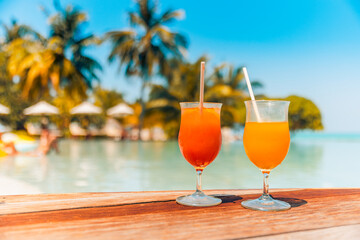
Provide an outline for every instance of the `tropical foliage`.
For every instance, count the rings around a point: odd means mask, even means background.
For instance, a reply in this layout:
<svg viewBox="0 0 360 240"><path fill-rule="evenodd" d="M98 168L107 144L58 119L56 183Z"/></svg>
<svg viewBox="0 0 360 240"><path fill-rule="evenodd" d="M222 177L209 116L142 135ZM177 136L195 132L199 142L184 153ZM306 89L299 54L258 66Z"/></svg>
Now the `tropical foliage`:
<svg viewBox="0 0 360 240"><path fill-rule="evenodd" d="M165 26L177 19L181 19L184 13L179 10L168 10L159 14L157 2L149 0L136 0L136 11L129 12L129 17L132 28L128 30L113 31L108 33L107 36L113 46L109 56L110 62L118 58L120 62L120 67L125 66L125 75L130 76L135 75L140 77L142 84L140 96L140 103L142 107L142 112L140 116L140 130L142 127L145 110L144 97L146 84L150 82L152 77L157 71L164 72L167 67L169 58L182 59L182 54L187 46L187 40L182 34L172 31Z"/></svg>
<svg viewBox="0 0 360 240"><path fill-rule="evenodd" d="M171 136L176 135L179 127L180 111L179 102L198 101L199 97L199 90L200 62L206 60L206 57L202 57L193 63L186 63L174 60L169 62L170 67L165 76L167 81L166 85L152 85L149 100L147 104L147 115L157 115L159 119L162 112L163 114L163 119L162 121L166 123L164 127ZM205 85L205 101L212 102L219 102L223 103L221 114L221 121L222 125L232 127L235 123L240 124L243 119L244 107L242 103L247 96L244 91L245 84L243 78L242 67L235 68L229 64L222 64L214 68L213 72L206 78ZM254 87L261 87L260 82L254 82Z"/></svg>
<svg viewBox="0 0 360 240"><path fill-rule="evenodd" d="M16 39L25 37L25 36L29 35L35 38L41 39L42 38L40 34L39 34L30 27L30 26L22 24L18 24L16 20L14 19L13 18L10 25L2 24L5 35L4 38L4 43L9 43Z"/></svg>
<svg viewBox="0 0 360 240"><path fill-rule="evenodd" d="M318 107L309 99L302 97L294 95L289 96L284 98L271 98L263 96L258 99L265 100L281 100L290 101L288 116L289 125L290 131L294 132L307 129L312 130L323 130L324 128L322 122L322 118L321 113ZM245 111L243 118L245 124Z"/></svg>
<svg viewBox="0 0 360 240"><path fill-rule="evenodd" d="M169 61L169 67L164 74L167 81L165 85L152 84L148 102L146 106L146 117L154 119L156 115L158 122L164 123L164 128L170 137L176 137L180 124L180 114L181 112L179 102L185 102L198 101L199 95L199 90L198 86L200 73L200 62L206 60L206 57L202 57L193 63L186 63L173 59Z"/></svg>
<svg viewBox="0 0 360 240"><path fill-rule="evenodd" d="M318 107L310 100L303 97L293 95L283 99L289 101L290 101L289 112L289 126L292 131L305 130L303 129L319 130L323 130L322 118L321 113Z"/></svg>
<svg viewBox="0 0 360 240"><path fill-rule="evenodd" d="M22 94L25 99L37 100L42 97L49 97L51 89L53 89L58 92L62 86L69 94L79 95L85 99L86 93L86 87L79 73L70 60L66 58L63 54L60 46L61 42L58 38L54 37L42 43L35 40L17 39L11 42L7 47L7 52L9 55L8 66L8 70L11 76L16 76L20 78L20 85L22 90Z"/></svg>
<svg viewBox="0 0 360 240"><path fill-rule="evenodd" d="M32 30L27 25L17 25L15 21L10 28L5 25L6 39L5 49L9 57L8 64L8 71L11 77L16 76L20 78L20 84L22 91L22 96L26 99L30 99L34 100L43 97L49 97L52 91L58 92L62 89L70 95L85 99L87 94L87 89L92 87L93 80L98 80L96 73L97 70L102 70L100 64L95 60L84 54L84 50L87 46L97 43L97 39L92 34L83 36L81 26L86 20L86 14L69 6L64 9L57 5L58 13L49 16L50 28L51 29L49 38L44 37ZM71 54L68 53L70 49Z"/></svg>
<svg viewBox="0 0 360 240"><path fill-rule="evenodd" d="M101 106L104 112L110 108L120 103L124 102L123 95L115 90L110 90L99 87L98 87L94 89L94 91L95 105L100 106Z"/></svg>
<svg viewBox="0 0 360 240"><path fill-rule="evenodd" d="M27 107L32 103L25 100L21 97L21 93L18 85L15 84L11 81L9 81L9 76L6 70L7 62L6 54L4 52L0 52L0 103L10 108L11 110L9 115L1 115L0 118L1 123L14 129L24 129L25 118L22 112Z"/></svg>
<svg viewBox="0 0 360 240"><path fill-rule="evenodd" d="M101 40L93 34L84 34L82 30L84 24L88 21L88 17L86 13L81 11L80 10L69 5L65 9L60 6L59 2L55 1L55 7L57 11L54 15L50 15L45 11L49 18L50 26L50 36L60 39L61 49L63 50L62 54L66 57L69 49L71 53L69 57L75 68L86 83L87 87L92 88L94 80L99 81L100 80L96 71L101 71L102 69L101 65L93 58L85 54L85 50L88 46L101 44Z"/></svg>
<svg viewBox="0 0 360 240"><path fill-rule="evenodd" d="M247 97L245 90L246 85L243 77L242 67L235 68L232 64L222 64L216 67L215 67L213 72L209 79L205 96L205 100L211 102L219 102L223 103L221 114L221 122L223 126L233 127L234 124L241 122L241 108L243 108L243 104L239 104ZM252 84L254 88L258 88L263 86L258 81L254 81Z"/></svg>

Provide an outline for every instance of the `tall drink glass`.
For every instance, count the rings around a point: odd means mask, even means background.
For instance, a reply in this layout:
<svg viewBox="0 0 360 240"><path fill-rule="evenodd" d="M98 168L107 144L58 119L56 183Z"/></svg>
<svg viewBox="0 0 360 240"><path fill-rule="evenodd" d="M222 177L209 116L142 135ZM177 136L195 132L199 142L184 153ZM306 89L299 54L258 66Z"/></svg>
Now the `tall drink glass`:
<svg viewBox="0 0 360 240"><path fill-rule="evenodd" d="M217 205L221 203L221 199L209 196L204 193L201 188L201 176L203 171L217 156L220 150L222 141L221 132L220 119L221 103L210 103L204 102L201 110L198 102L180 102L181 110L181 122L178 140L180 150L185 159L195 168L197 177L196 190L193 194L179 197L175 200L180 204L190 206L204 207Z"/></svg>
<svg viewBox="0 0 360 240"><path fill-rule="evenodd" d="M246 111L246 119L243 140L245 151L248 157L263 173L263 195L257 199L244 201L241 203L243 207L255 210L268 211L275 211L286 210L290 208L289 204L282 201L273 199L269 194L268 178L271 170L280 164L284 159L288 151L290 143L290 136L288 122L288 109L290 102L286 101L275 101L262 100L258 101L245 101Z"/></svg>

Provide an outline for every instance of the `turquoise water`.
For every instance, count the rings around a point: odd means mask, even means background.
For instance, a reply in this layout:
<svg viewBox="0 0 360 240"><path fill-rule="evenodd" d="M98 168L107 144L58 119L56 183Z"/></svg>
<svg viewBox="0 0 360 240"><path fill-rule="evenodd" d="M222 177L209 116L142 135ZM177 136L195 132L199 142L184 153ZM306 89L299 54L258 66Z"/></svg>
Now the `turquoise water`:
<svg viewBox="0 0 360 240"><path fill-rule="evenodd" d="M44 158L19 156L13 157L7 157L0 160L0 175L32 185L45 193L130 191L165 190L172 190L193 189L195 182L195 171L183 158L180 152L176 141L164 142L117 142L110 140L61 140L59 144L61 152L58 156L54 152ZM289 152L285 160L270 174L270 187L274 188L323 187L360 187L360 183L357 172L360 168L359 154L360 148L360 135L344 135L300 134L293 136ZM260 172L247 158L241 141L230 143L224 143L217 159L204 170L203 189L219 189L262 188L262 177Z"/></svg>

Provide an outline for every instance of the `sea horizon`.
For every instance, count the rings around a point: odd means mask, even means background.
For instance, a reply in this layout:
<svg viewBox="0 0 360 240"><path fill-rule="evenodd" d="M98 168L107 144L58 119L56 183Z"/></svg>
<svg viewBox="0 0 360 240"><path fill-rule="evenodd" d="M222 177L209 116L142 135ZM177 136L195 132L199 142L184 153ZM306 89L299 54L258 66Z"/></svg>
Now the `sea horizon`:
<svg viewBox="0 0 360 240"><path fill-rule="evenodd" d="M306 130L304 131L292 132L291 135L291 137L296 139L309 138L332 139L330 138L341 139L352 139L356 140L360 139L360 133L354 132L342 132L322 131L310 131Z"/></svg>

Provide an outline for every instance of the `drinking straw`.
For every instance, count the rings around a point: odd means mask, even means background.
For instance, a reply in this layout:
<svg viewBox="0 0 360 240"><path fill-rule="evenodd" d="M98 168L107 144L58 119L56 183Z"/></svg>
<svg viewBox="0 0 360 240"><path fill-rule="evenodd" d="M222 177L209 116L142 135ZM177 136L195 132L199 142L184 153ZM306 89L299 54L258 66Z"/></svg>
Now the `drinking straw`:
<svg viewBox="0 0 360 240"><path fill-rule="evenodd" d="M205 63L203 60L201 63L200 81L200 102L199 106L200 108L200 112L202 111L204 99L204 75L205 67Z"/></svg>
<svg viewBox="0 0 360 240"><path fill-rule="evenodd" d="M261 122L261 120L257 106L252 88L249 77L247 71L246 67L243 67L243 71L244 75L247 85L249 91L250 97L253 102L254 106L255 114L258 121L259 122Z"/></svg>

